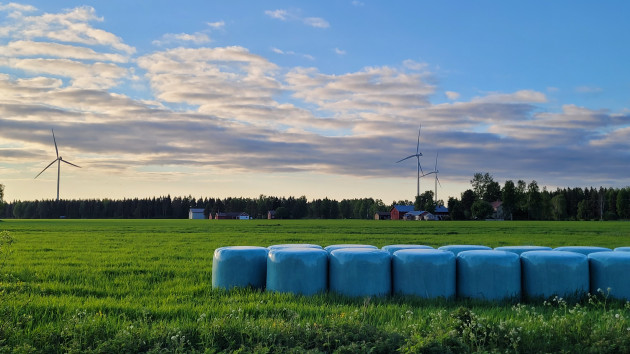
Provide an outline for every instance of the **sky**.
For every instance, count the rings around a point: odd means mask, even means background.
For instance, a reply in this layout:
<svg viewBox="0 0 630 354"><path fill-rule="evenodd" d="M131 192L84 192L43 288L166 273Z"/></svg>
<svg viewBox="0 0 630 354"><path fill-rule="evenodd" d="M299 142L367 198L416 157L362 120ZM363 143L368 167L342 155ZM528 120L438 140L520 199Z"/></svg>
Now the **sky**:
<svg viewBox="0 0 630 354"><path fill-rule="evenodd" d="M416 193L416 158L395 162L416 153L419 127L422 172L439 171L438 200L461 196L475 172L488 172L498 181L534 180L551 190L560 187L624 187L630 185L630 20L630 1L370 1L366 0L314 1L44 1L0 2L0 183L5 185L5 201L56 199L56 164L34 179L56 157L52 129L62 158L82 168L61 164L61 199L153 197L162 195L204 197L256 197L260 195L345 199L371 197L385 201L412 200ZM421 179L421 192L435 189L434 173Z"/></svg>

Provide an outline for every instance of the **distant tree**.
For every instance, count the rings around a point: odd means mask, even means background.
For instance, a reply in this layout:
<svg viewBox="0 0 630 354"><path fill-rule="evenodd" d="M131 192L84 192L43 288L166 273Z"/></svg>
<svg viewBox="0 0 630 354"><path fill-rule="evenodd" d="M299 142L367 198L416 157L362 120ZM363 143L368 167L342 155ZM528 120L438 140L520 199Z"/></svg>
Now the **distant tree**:
<svg viewBox="0 0 630 354"><path fill-rule="evenodd" d="M560 193L555 196L551 199L552 211L552 215L554 220L566 220L568 215L567 214L567 202L564 194Z"/></svg>
<svg viewBox="0 0 630 354"><path fill-rule="evenodd" d="M449 197L448 201L448 205L449 215L452 221L453 220L463 220L466 218L463 207L461 201L455 198L451 197Z"/></svg>
<svg viewBox="0 0 630 354"><path fill-rule="evenodd" d="M278 207L275 211L275 217L278 219L285 219L289 218L289 210L285 207Z"/></svg>
<svg viewBox="0 0 630 354"><path fill-rule="evenodd" d="M517 194L516 187L513 181L507 180L504 185L502 192L502 199L503 205L502 203L504 218L512 220L513 219L512 214L516 206L517 200Z"/></svg>
<svg viewBox="0 0 630 354"><path fill-rule="evenodd" d="M490 203L486 201L482 200L476 200L473 204L471 210L473 219L485 219L491 215L493 211L493 209Z"/></svg>
<svg viewBox="0 0 630 354"><path fill-rule="evenodd" d="M470 219L472 216L472 206L477 199L473 190L467 189L469 190L464 191L461 196L461 205L466 219Z"/></svg>
<svg viewBox="0 0 630 354"><path fill-rule="evenodd" d="M542 215L542 201L539 189L537 182L534 180L527 186L527 208L528 216L530 220L540 220Z"/></svg>
<svg viewBox="0 0 630 354"><path fill-rule="evenodd" d="M616 206L617 210L617 215L622 219L626 219L630 218L630 193L627 187L619 190L617 194Z"/></svg>
<svg viewBox="0 0 630 354"><path fill-rule="evenodd" d="M3 201L4 195L4 185L2 184L0 184L0 215L2 215L4 210L4 199Z"/></svg>

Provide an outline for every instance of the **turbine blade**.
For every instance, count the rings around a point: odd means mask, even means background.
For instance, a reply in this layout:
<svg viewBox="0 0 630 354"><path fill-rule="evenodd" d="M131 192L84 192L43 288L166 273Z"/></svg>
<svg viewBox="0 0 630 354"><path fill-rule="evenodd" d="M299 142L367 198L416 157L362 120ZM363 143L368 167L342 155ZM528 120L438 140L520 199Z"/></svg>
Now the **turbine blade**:
<svg viewBox="0 0 630 354"><path fill-rule="evenodd" d="M418 155L411 155L398 161L395 163L398 163L413 157L415 157Z"/></svg>
<svg viewBox="0 0 630 354"><path fill-rule="evenodd" d="M51 129L53 137L55 147L56 151L56 154L57 158L59 157L57 143L56 145L56 140L54 135L54 131L55 130Z"/></svg>
<svg viewBox="0 0 630 354"><path fill-rule="evenodd" d="M74 164L69 162L62 159L61 161L68 164L76 167L81 168L80 166Z"/></svg>
<svg viewBox="0 0 630 354"><path fill-rule="evenodd" d="M437 178L437 173L436 175L436 179L440 187L442 187L441 185L441 181L440 183L438 176Z"/></svg>
<svg viewBox="0 0 630 354"><path fill-rule="evenodd" d="M419 156L418 159L418 165L422 174L424 174L423 170L422 169L421 165L419 161Z"/></svg>
<svg viewBox="0 0 630 354"><path fill-rule="evenodd" d="M57 160L56 158L54 161L53 161L40 172L34 179L35 179L40 175L47 169L54 164Z"/></svg>
<svg viewBox="0 0 630 354"><path fill-rule="evenodd" d="M419 154L419 145L420 135L421 129L421 125L420 125L418 134L417 145L417 154Z"/></svg>

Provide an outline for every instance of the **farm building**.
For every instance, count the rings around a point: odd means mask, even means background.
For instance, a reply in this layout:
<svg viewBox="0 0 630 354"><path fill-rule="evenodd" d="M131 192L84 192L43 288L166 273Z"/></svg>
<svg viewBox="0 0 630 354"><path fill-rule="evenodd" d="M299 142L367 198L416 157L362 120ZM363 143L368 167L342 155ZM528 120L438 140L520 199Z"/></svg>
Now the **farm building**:
<svg viewBox="0 0 630 354"><path fill-rule="evenodd" d="M252 218L247 213L243 212L230 212L226 213L218 212L215 215L215 220L225 219L240 220L248 220Z"/></svg>
<svg viewBox="0 0 630 354"><path fill-rule="evenodd" d="M376 212L374 215L374 219L377 220L391 220L391 213L389 212Z"/></svg>
<svg viewBox="0 0 630 354"><path fill-rule="evenodd" d="M447 207L443 206L437 206L433 214L437 217L438 220L444 220L448 218L449 216L449 212Z"/></svg>
<svg viewBox="0 0 630 354"><path fill-rule="evenodd" d="M405 214L409 212L414 211L414 206L412 205L394 205L390 211L391 219L394 220L402 220Z"/></svg>
<svg viewBox="0 0 630 354"><path fill-rule="evenodd" d="M492 219L503 219L504 217L503 209L502 205L502 201L498 200L489 204L491 204L493 211L493 212L491 216Z"/></svg>
<svg viewBox="0 0 630 354"><path fill-rule="evenodd" d="M404 220L420 220L431 221L438 220L438 218L434 215L433 214L426 211L411 211L406 213L403 217Z"/></svg>
<svg viewBox="0 0 630 354"><path fill-rule="evenodd" d="M205 219L204 214L204 209L202 208L190 208L189 211L189 219Z"/></svg>
<svg viewBox="0 0 630 354"><path fill-rule="evenodd" d="M276 214L275 210L269 210L267 215L267 219L272 220L270 219L274 219L276 218L275 214Z"/></svg>

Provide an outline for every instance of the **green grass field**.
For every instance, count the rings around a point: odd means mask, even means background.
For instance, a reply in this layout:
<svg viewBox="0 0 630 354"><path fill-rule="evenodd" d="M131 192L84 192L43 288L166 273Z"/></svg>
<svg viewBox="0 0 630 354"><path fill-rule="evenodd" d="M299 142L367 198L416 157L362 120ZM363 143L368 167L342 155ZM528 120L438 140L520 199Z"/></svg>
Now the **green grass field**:
<svg viewBox="0 0 630 354"><path fill-rule="evenodd" d="M366 243L381 247L388 244L409 243L437 246L452 244L481 244L493 247L505 245L586 245L610 247L630 246L630 222L415 222L336 220L251 220L247 221L209 220L5 220L0 222L0 231L8 230L15 241L9 248L2 248L0 263L0 352L217 352L221 351L266 352L433 352L630 352L630 303L608 299L600 294L573 304L561 299L523 304L432 300L396 296L385 298L351 299L329 294L307 297L267 293L246 288L230 292L211 290L212 255L215 248L231 245L251 245L266 246L282 243L314 243L324 246L337 243Z"/></svg>

